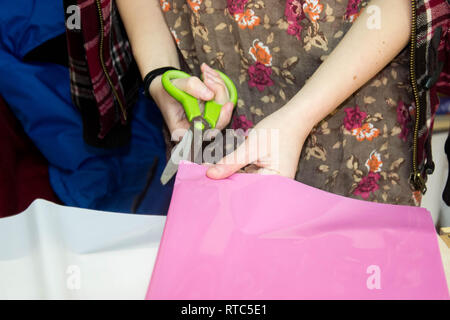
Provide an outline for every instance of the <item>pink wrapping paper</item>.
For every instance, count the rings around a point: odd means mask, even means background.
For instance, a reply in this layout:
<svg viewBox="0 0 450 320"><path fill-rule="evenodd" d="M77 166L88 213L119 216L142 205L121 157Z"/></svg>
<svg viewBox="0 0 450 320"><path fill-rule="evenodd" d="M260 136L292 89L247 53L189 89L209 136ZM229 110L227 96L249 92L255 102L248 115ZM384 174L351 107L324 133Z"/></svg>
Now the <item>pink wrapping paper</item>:
<svg viewBox="0 0 450 320"><path fill-rule="evenodd" d="M180 165L164 232L146 299L448 299L449 295L432 220L426 209L404 206L385 205L350 199L322 191L283 177L246 174L236 174L226 180L216 181L205 177L205 167L185 162Z"/></svg>

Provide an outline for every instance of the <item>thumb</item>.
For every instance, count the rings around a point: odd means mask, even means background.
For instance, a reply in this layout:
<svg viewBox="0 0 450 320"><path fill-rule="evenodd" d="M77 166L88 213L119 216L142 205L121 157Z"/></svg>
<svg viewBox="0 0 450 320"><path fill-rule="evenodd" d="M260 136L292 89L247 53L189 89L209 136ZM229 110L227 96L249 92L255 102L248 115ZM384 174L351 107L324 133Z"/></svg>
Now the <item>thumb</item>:
<svg viewBox="0 0 450 320"><path fill-rule="evenodd" d="M214 99L214 92L207 87L198 77L192 76L193 77L174 79L173 84L181 90L187 93L196 98L204 101L208 101Z"/></svg>
<svg viewBox="0 0 450 320"><path fill-rule="evenodd" d="M207 177L217 180L224 179L230 176L239 170L247 164L216 164L208 169L206 173Z"/></svg>

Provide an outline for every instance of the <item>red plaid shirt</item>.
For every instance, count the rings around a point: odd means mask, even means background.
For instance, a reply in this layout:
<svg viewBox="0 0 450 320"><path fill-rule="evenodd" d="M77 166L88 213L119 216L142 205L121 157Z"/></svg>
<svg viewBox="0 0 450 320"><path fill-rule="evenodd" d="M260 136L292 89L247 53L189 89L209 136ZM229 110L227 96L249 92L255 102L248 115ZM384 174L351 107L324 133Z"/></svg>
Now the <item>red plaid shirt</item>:
<svg viewBox="0 0 450 320"><path fill-rule="evenodd" d="M87 143L100 147L114 147L126 144L130 136L129 115L130 110L137 98L137 92L140 82L139 74L131 52L131 48L114 2L110 0L64 0L65 8L71 5L77 5L80 10L81 30L71 29L66 30L68 44L72 99L75 105L81 112L84 124L84 137Z"/></svg>

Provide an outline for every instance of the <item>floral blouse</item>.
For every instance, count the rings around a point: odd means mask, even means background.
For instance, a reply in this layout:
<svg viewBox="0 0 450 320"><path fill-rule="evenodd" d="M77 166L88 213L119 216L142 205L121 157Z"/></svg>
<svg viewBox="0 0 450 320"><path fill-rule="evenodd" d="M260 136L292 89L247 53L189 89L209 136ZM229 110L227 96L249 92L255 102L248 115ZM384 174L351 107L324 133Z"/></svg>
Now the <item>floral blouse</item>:
<svg viewBox="0 0 450 320"><path fill-rule="evenodd" d="M280 108L300 90L304 84L342 39L369 1L358 0L160 0L160 5L174 39L191 73L198 75L200 64L204 62L226 73L236 84L239 98L230 128L248 130L265 117ZM411 105L413 101L408 79L408 55L406 47L389 65L348 99L314 128L304 145L300 159L296 180L327 191L349 197L372 201L400 204L419 205L420 193L412 193L408 182L411 159L411 125L414 114Z"/></svg>

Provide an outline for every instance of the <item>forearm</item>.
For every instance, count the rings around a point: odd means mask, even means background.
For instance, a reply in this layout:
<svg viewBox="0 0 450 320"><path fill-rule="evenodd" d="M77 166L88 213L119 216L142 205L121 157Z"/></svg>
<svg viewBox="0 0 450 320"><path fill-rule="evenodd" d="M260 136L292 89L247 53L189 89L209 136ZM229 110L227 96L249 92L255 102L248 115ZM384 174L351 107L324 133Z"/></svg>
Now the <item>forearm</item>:
<svg viewBox="0 0 450 320"><path fill-rule="evenodd" d="M374 0L369 4L376 6L380 9L380 29L368 28L368 20L373 14L369 14L366 8L338 45L311 77L300 91L294 97L287 106L296 114L296 118L303 117L310 126L309 130L348 98L352 94L379 72L398 55L408 42L410 34L411 0Z"/></svg>
<svg viewBox="0 0 450 320"><path fill-rule="evenodd" d="M119 11L132 47L133 54L138 65L142 78L150 71L160 67L171 66L179 68L179 61L175 44L163 16L158 0L116 0Z"/></svg>

